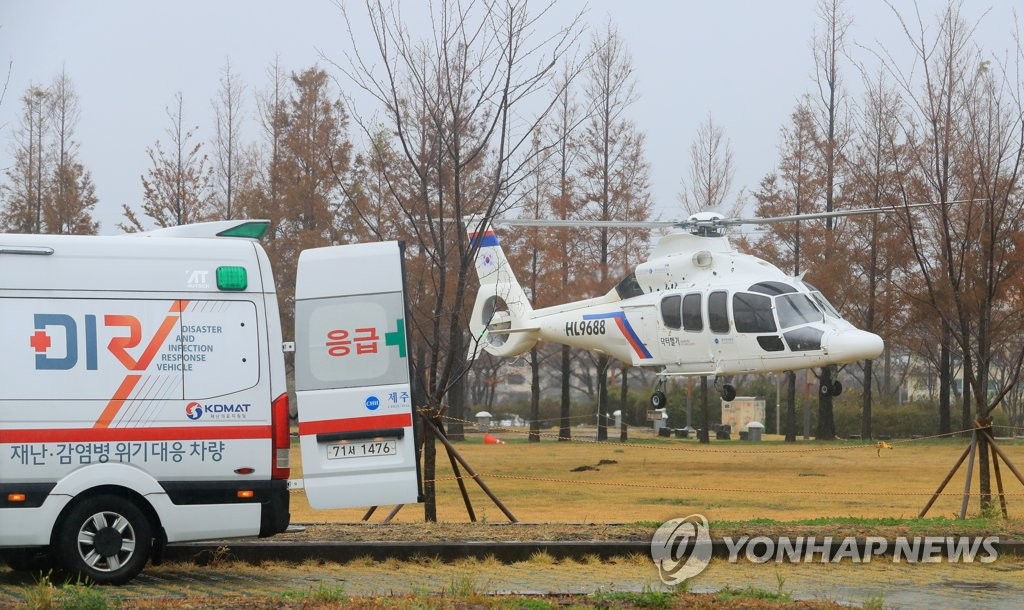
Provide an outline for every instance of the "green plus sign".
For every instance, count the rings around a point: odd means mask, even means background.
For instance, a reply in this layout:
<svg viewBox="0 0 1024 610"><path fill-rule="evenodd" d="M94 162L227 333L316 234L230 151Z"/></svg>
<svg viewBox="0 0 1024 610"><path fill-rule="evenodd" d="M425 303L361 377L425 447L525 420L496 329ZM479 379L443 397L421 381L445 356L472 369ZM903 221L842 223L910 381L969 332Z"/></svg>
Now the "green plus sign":
<svg viewBox="0 0 1024 610"><path fill-rule="evenodd" d="M401 358L406 358L406 347L404 337L404 320L398 319L396 322L396 330L393 332L389 332L385 333L385 342L386 346L397 346L399 350L399 354Z"/></svg>

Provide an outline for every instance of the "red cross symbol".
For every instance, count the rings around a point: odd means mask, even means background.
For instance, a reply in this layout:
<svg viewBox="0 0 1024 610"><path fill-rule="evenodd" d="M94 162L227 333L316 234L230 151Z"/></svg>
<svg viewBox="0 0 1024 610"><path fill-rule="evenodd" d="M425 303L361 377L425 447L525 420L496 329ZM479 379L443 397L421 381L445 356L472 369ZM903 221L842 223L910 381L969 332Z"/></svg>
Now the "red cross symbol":
<svg viewBox="0 0 1024 610"><path fill-rule="evenodd" d="M30 340L30 345L34 348L37 353L46 352L51 345L51 339L45 331L41 330L37 330L32 336Z"/></svg>

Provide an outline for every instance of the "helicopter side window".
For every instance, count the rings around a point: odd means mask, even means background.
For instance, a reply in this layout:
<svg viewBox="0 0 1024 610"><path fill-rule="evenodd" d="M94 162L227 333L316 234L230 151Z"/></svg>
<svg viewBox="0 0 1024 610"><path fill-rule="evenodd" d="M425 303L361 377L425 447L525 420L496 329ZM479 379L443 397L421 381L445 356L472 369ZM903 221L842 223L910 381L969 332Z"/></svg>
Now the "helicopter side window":
<svg viewBox="0 0 1024 610"><path fill-rule="evenodd" d="M702 295L698 293L684 295L682 303L682 319L684 331L703 331L703 319L701 310L702 300Z"/></svg>
<svg viewBox="0 0 1024 610"><path fill-rule="evenodd" d="M710 293L708 301L708 320L710 330L715 333L727 333L730 331L727 309L728 294L724 291L718 291Z"/></svg>
<svg viewBox="0 0 1024 610"><path fill-rule="evenodd" d="M619 297L623 300L643 295L644 293L637 280L634 272L625 277L615 288Z"/></svg>
<svg viewBox="0 0 1024 610"><path fill-rule="evenodd" d="M806 294L793 294L776 297L776 307L781 328L787 328L798 325L822 320L822 314Z"/></svg>
<svg viewBox="0 0 1024 610"><path fill-rule="evenodd" d="M667 328L674 329L678 329L682 327L681 316L681 301L682 297L679 295L671 295L662 299L661 304L661 311L663 323Z"/></svg>
<svg viewBox="0 0 1024 610"><path fill-rule="evenodd" d="M772 315L772 300L765 296L743 292L738 292L732 296L732 316L736 323L736 333L775 333L775 319Z"/></svg>

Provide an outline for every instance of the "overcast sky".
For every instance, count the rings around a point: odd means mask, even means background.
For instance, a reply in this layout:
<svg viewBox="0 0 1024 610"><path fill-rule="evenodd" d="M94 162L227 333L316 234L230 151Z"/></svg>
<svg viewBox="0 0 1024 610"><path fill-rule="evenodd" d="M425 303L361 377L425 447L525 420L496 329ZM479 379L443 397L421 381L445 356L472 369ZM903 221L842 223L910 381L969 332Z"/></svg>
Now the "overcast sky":
<svg viewBox="0 0 1024 610"><path fill-rule="evenodd" d="M181 90L189 123L200 125L200 137L209 141L218 79L227 58L250 92L267 87L266 67L278 55L285 69L298 71L318 63L327 68L319 53L341 62L349 44L339 9L330 0L182 0L155 2L142 0L48 1L0 0L0 60L11 62L10 82L0 109L0 172L11 165L11 139L20 109L19 98L31 83L47 85L64 66L80 97L81 119L77 129L81 161L92 173L99 199L94 215L102 222L101 233L115 233L122 202L138 206L142 197L140 177L150 167L145 149L166 136L166 108ZM682 216L676 197L689 160L689 146L701 121L710 113L730 138L736 161L736 190L753 187L776 166L778 134L799 96L814 89L810 41L816 24L816 0L631 0L592 0L587 4L564 0L546 17L553 27L586 6L585 22L599 28L609 19L615 23L633 56L640 98L630 113L647 137L656 214L665 219ZM849 34L855 58L871 62L869 49L885 47L909 66L908 46L891 9L881 0L848 1L853 24ZM1012 45L1013 0L967 1L963 12L971 21L980 20L977 38L992 52L1000 54ZM944 4L943 0L920 0L920 10L929 24ZM856 70L848 62L842 70L854 94L858 91ZM912 15L913 3L895 1L901 11ZM244 102L250 114L256 110L251 95ZM350 2L353 11L362 12L362 2ZM419 0L407 0L411 7L423 6Z"/></svg>

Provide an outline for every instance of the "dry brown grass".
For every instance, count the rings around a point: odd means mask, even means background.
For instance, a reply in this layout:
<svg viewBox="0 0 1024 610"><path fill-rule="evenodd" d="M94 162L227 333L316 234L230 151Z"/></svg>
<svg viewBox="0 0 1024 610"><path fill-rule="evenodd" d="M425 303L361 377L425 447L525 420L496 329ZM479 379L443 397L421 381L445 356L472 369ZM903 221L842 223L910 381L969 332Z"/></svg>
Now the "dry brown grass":
<svg viewBox="0 0 1024 610"><path fill-rule="evenodd" d="M768 518L786 521L833 516L914 518L965 447L965 440L896 443L894 449L878 452L869 444L799 442L793 445L769 438L763 443L714 441L706 448L692 441L655 439L635 433L631 444L561 443L549 439L533 444L522 442L519 435L504 432L505 445L483 445L478 434L456 447L520 520L532 522L610 522L661 521L698 512L715 521ZM451 469L442 452L438 459L438 514L441 521L467 521L467 516ZM293 522L334 522L359 521L366 509L311 510L301 491L292 496ZM928 516L951 516L958 512L964 479L962 468ZM479 519L490 522L505 522L505 517L470 480L468 484ZM1011 508L1024 506L1024 489L1004 467L1003 472ZM1007 442L1000 446L1024 470L1024 444ZM396 522L421 521L423 516L420 506L407 506L399 513ZM293 450L293 478L300 475L299 451ZM598 470L571 472L580 465L596 466ZM377 522L388 512L383 508L373 516ZM979 506L975 497L970 513L976 514ZM597 466L602 458L618 463Z"/></svg>

